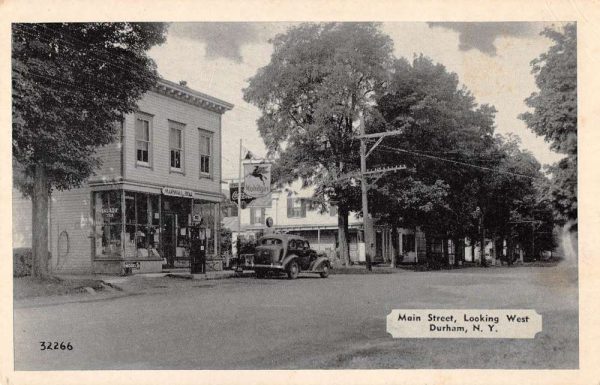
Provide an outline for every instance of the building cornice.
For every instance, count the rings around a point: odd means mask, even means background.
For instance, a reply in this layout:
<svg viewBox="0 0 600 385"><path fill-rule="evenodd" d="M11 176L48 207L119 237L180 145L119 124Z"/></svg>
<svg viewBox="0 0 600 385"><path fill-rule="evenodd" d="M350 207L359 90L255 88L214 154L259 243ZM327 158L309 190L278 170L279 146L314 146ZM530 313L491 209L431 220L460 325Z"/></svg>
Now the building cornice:
<svg viewBox="0 0 600 385"><path fill-rule="evenodd" d="M164 79L159 79L156 86L153 89L153 91L166 96L215 112L222 114L234 107L234 105L219 99L192 89Z"/></svg>

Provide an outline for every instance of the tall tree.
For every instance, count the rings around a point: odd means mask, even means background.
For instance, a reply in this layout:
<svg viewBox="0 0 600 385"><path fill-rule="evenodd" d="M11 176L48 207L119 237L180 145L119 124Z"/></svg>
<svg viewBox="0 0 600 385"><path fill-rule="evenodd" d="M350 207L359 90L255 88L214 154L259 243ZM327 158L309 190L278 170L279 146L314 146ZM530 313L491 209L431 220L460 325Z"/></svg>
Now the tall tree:
<svg viewBox="0 0 600 385"><path fill-rule="evenodd" d="M281 183L301 178L306 185L315 185L318 197L334 200L338 207L338 239L342 258L348 263L348 216L356 202L356 186L347 175L358 170L359 142L356 138L358 114L372 108L375 94L381 90L388 78L393 46L391 39L380 31L375 23L308 23L292 28L273 39L273 52L270 63L258 71L244 91L244 99L258 107L263 112L258 122L258 129L270 153L277 159L276 167Z"/></svg>
<svg viewBox="0 0 600 385"><path fill-rule="evenodd" d="M549 169L552 176L552 182L549 192L558 219L562 222L572 221L576 223L577 219L577 37L576 24L566 24L562 30L547 28L541 33L555 43L547 51L531 62L532 69L539 91L530 95L524 102L533 110L522 114L520 118L525 121L529 128L549 142L552 149L567 156Z"/></svg>
<svg viewBox="0 0 600 385"><path fill-rule="evenodd" d="M509 239L512 247L514 243L511 239L515 237L525 249L532 243L532 230L537 228L552 229L554 222L548 219L546 205L543 201L542 186L549 182L541 170L541 165L529 151L520 148L520 139L516 136L510 134L506 137L499 135L494 138L494 150L496 162L492 172L485 173L480 181L479 195L483 202L481 207L485 209L484 227L489 231L489 238L496 240ZM552 249L552 235L550 230L544 237L539 237L538 250L543 246ZM526 251L533 256L536 252L531 248ZM496 250L494 255L498 256L500 251Z"/></svg>
<svg viewBox="0 0 600 385"><path fill-rule="evenodd" d="M432 235L459 239L473 231L474 223L472 215L479 203L477 199L479 186L477 180L481 175L481 169L464 165L490 166L488 153L493 146L494 108L487 105L477 105L473 96L466 88L460 86L456 74L448 72L445 67L421 55L416 57L410 62L404 59L396 61L390 85L378 100L378 115L374 114L369 121L369 131L401 130L403 134L387 138L372 155L372 162L387 165L405 164L409 170L401 174L384 175L377 184L381 200L378 216L394 226L418 227Z"/></svg>
<svg viewBox="0 0 600 385"><path fill-rule="evenodd" d="M153 46L164 42L167 25L160 23L82 23L12 24L12 74L13 112L12 141L13 159L20 176L14 182L22 192L32 198L32 246L34 258L32 276L42 278L48 274L48 230L47 225L49 196L54 189L62 190L80 186L100 164L95 155L96 149L113 141L119 121L123 114L131 112L136 108L136 101L157 82L156 64L145 53Z"/></svg>

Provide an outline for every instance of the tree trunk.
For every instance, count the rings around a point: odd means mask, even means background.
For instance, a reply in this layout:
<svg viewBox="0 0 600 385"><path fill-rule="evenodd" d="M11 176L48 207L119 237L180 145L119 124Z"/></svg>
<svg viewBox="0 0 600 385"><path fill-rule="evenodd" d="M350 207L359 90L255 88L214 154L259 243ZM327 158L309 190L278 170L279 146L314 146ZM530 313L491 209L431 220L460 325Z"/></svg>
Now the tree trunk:
<svg viewBox="0 0 600 385"><path fill-rule="evenodd" d="M349 251L348 242L348 219L349 211L344 207L338 207L338 243L339 257L343 262L346 267L350 265Z"/></svg>
<svg viewBox="0 0 600 385"><path fill-rule="evenodd" d="M512 265L513 261L514 250L512 238L512 233L513 232L509 231L506 237L507 244L506 257L506 262L508 266Z"/></svg>
<svg viewBox="0 0 600 385"><path fill-rule="evenodd" d="M480 258L480 262L482 267L487 267L487 262L485 256L485 230L483 227L480 232L480 238L481 236L480 243L480 251L481 249Z"/></svg>
<svg viewBox="0 0 600 385"><path fill-rule="evenodd" d="M461 259L462 253L464 250L464 246L461 250L461 243L460 238L456 237L455 236L452 240L454 248L454 266L457 267L459 266L459 262Z"/></svg>
<svg viewBox="0 0 600 385"><path fill-rule="evenodd" d="M492 265L496 265L499 258L498 247L498 238L499 238L497 234L494 234L492 238L493 242L493 254Z"/></svg>
<svg viewBox="0 0 600 385"><path fill-rule="evenodd" d="M446 236L444 236L442 245L443 257L443 263L444 267L448 267L450 265L449 260L449 255L448 240Z"/></svg>
<svg viewBox="0 0 600 385"><path fill-rule="evenodd" d="M35 175L32 200L32 276L37 279L43 279L48 277L48 212L49 192L47 174L45 168L40 165L36 165L35 170Z"/></svg>

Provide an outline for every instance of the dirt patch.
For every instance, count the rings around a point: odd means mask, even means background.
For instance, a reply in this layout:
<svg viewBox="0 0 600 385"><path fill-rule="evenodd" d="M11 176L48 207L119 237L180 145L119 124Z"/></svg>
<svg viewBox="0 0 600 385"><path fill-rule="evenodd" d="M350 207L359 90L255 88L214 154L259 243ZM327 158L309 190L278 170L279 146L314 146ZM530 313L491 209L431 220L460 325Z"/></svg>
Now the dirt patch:
<svg viewBox="0 0 600 385"><path fill-rule="evenodd" d="M102 291L105 287L101 280L87 279L63 279L55 277L51 277L43 281L34 279L30 277L13 278L13 295L14 299L20 299L38 297L77 294L88 294L87 288L91 288L95 291Z"/></svg>

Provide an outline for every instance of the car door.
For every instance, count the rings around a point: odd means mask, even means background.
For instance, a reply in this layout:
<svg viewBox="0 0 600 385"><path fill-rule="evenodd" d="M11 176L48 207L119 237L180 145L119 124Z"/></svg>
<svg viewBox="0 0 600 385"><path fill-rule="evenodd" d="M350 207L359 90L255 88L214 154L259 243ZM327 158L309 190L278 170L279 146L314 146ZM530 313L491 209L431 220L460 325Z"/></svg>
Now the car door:
<svg viewBox="0 0 600 385"><path fill-rule="evenodd" d="M310 264L310 248L309 243L305 240L304 240L296 242L300 245L301 250L299 255L301 260L300 265L301 263L301 268L304 270L308 269Z"/></svg>

